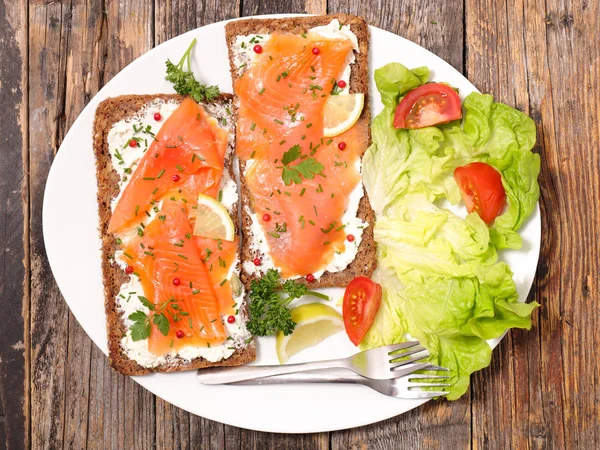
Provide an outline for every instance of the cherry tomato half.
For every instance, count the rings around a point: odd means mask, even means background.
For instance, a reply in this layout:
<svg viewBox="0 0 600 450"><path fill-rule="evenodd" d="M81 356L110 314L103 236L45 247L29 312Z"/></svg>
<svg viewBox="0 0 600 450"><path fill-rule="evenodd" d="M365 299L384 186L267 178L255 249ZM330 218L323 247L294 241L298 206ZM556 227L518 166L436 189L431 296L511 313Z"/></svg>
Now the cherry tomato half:
<svg viewBox="0 0 600 450"><path fill-rule="evenodd" d="M347 335L355 345L359 345L362 340L372 325L374 321L381 304L382 294L381 286L368 278L360 276L355 278L350 282L345 291L343 303L343 317Z"/></svg>
<svg viewBox="0 0 600 450"><path fill-rule="evenodd" d="M462 118L462 114L460 97L450 86L438 83L428 83L411 91L401 100L396 109L394 121L394 127L398 129L401 128L416 129L434 125L445 123Z"/></svg>
<svg viewBox="0 0 600 450"><path fill-rule="evenodd" d="M475 211L487 225L491 225L497 216L501 214L506 204L506 194L502 182L500 173L494 168L488 164L480 162L474 162L463 166L456 168L454 172L454 177L461 191L462 196L469 213Z"/></svg>

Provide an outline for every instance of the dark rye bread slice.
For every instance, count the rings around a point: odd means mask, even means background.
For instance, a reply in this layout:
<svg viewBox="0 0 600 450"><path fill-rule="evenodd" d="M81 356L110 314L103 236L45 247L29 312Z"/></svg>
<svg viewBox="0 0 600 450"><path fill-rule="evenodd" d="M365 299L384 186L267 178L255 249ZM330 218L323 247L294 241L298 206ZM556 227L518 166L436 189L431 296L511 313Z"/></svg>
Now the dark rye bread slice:
<svg viewBox="0 0 600 450"><path fill-rule="evenodd" d="M352 32L356 35L360 52L355 52L356 61L352 64L349 87L351 93L365 93L365 105L360 118L370 122L370 114L368 92L369 81L368 66L369 33L367 23L361 17L340 14L336 15L313 16L275 19L249 19L230 22L226 26L226 39L228 48L231 73L233 81L243 74L244 68L236 67L234 61L234 50L236 37L254 34L269 33L277 31L300 35L315 27L329 24L335 18L343 25L349 25ZM375 216L366 191L359 204L357 216L370 225L363 230L362 239L355 259L341 272L326 272L317 280L310 284L315 287L344 287L356 276L371 276L377 266L376 245L373 234ZM252 211L249 191L243 176L245 166L244 162L240 161L241 198L242 202L242 231L244 239L242 245L242 261L250 261L263 255L254 253L251 247L251 231L252 219L248 211ZM256 276L247 273L242 269L242 281L247 288Z"/></svg>
<svg viewBox="0 0 600 450"><path fill-rule="evenodd" d="M123 283L127 282L128 277L112 258L118 248L115 237L106 232L111 215L111 202L119 193L118 184L120 177L113 167L107 142L108 133L113 125L121 120L135 116L144 106L156 100L181 102L184 98L176 94L158 94L156 95L128 95L108 99L99 104L95 114L93 133L93 144L96 161L97 182L98 186L99 228L102 244L102 267L109 353L109 361L115 370L125 375L141 375L153 372L171 372L218 366L233 366L245 364L255 359L256 351L254 342L248 343L246 347L238 349L226 360L213 363L200 357L189 361L179 358L170 358L166 363L153 368L147 368L128 358L121 346L121 339L127 331L116 303L116 297ZM235 181L233 169L234 142L229 142L225 167ZM233 97L229 94L221 94L213 103L231 103ZM242 317L247 318L246 302L240 313ZM234 205L231 212L232 216L237 218L237 205Z"/></svg>

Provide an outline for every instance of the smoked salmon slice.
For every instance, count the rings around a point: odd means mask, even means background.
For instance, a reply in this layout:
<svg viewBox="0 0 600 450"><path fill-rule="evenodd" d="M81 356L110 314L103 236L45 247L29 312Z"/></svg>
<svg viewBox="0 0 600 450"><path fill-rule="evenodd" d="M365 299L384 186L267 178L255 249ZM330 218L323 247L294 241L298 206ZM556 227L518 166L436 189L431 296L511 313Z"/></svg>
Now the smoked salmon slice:
<svg viewBox="0 0 600 450"><path fill-rule="evenodd" d="M218 300L221 315L229 315L234 314L238 305L234 303L232 296L233 291L230 280L228 276L232 266L236 264L236 257L240 239L236 237L234 241L228 241L204 237L194 236L195 242L205 264L212 282L213 288Z"/></svg>
<svg viewBox="0 0 600 450"><path fill-rule="evenodd" d="M188 346L207 347L223 344L227 336L221 316L233 312L233 298L229 281L223 282L229 274L228 269L236 260L238 242L222 242L193 236L195 210L199 194L206 194L216 199L221 182L228 137L227 131L208 115L203 107L190 99L185 99L165 122L139 163L116 205L109 226L109 231L116 234L123 253L122 258L139 278L144 294L139 300L150 309L147 316L150 329L148 348L154 355L163 356ZM206 249L210 249L215 264L207 258ZM137 227L137 232L130 232L133 227Z"/></svg>
<svg viewBox="0 0 600 450"><path fill-rule="evenodd" d="M194 239L188 217L188 203L183 202L181 195L176 196L169 194L169 198L162 198L163 204L159 214L145 227L142 235L130 240L124 252L124 260L133 267L141 282L146 299L154 305L155 314L164 313L170 323L169 332L165 336L153 322L149 339L149 349L152 353L161 356L186 346L203 346L218 345L224 342L226 335L221 318L219 302L211 278ZM183 337L177 337L178 332L183 332Z"/></svg>
<svg viewBox="0 0 600 450"><path fill-rule="evenodd" d="M174 188L180 189L191 198L203 193L216 197L221 179L227 142L227 131L217 125L216 120L208 115L202 106L190 99L185 99L166 121L156 135L154 140L140 161L113 212L108 228L109 232L120 233L140 223L145 218L145 212L150 210L152 204L166 192Z"/></svg>
<svg viewBox="0 0 600 450"><path fill-rule="evenodd" d="M333 138L323 137L323 109L332 89L345 66L352 44L348 39L328 39L309 34L305 36L275 33L264 43L262 53L256 55L250 67L233 84L240 101L238 113L237 155L246 162L244 177L249 190L251 203L257 217L269 216L271 220L259 222L267 239L268 253L284 277L303 276L323 270L333 259L336 252L344 252L346 243L343 218L348 205L350 195L360 182L359 161L368 144L368 123L362 119L346 132ZM283 172L309 160L313 167L322 168L313 178L303 176L300 183L285 183ZM293 149L299 156L292 161L286 161Z"/></svg>

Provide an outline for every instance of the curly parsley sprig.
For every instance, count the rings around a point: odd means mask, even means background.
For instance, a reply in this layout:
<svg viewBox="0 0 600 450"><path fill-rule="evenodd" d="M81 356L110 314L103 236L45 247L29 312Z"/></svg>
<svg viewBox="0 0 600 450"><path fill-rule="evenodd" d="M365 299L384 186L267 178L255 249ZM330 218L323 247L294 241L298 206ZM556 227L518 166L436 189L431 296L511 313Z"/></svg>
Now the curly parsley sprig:
<svg viewBox="0 0 600 450"><path fill-rule="evenodd" d="M246 327L254 336L265 336L274 335L279 329L287 336L294 331L296 324L291 317L291 313L287 306L294 300L307 295L311 295L329 301L329 297L321 293L309 290L307 286L293 280L287 280L281 283L279 271L274 269L269 269L265 275L259 280L253 280L251 284L249 308L249 320Z"/></svg>
<svg viewBox="0 0 600 450"><path fill-rule="evenodd" d="M220 92L218 86L208 86L197 81L191 69L191 52L196 42L195 37L177 65L173 64L169 58L166 62L166 75L165 79L173 84L174 89L178 94L186 96L188 95L197 102L214 99ZM184 65L187 61L187 70L184 70Z"/></svg>

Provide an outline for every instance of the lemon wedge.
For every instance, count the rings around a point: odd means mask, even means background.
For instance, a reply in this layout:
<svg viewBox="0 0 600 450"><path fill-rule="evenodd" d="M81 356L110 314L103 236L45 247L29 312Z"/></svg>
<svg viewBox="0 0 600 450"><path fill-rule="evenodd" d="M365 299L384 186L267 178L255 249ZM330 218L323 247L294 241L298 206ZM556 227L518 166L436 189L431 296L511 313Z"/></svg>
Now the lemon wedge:
<svg viewBox="0 0 600 450"><path fill-rule="evenodd" d="M339 95L333 95L328 98L324 106L324 113L323 117L324 123L324 137L334 137L348 130L358 121L364 106L364 94L358 93L359 94Z"/></svg>
<svg viewBox="0 0 600 450"><path fill-rule="evenodd" d="M344 324L342 316L333 308L321 303L310 303L291 309L292 320L297 324L294 330L290 335L286 336L280 331L276 335L276 349L279 361L282 364L286 363L290 357L305 349L316 345L328 337L344 329Z"/></svg>
<svg viewBox="0 0 600 450"><path fill-rule="evenodd" d="M235 226L226 208L219 202L213 198L204 194L200 194L198 200L198 205L194 230L194 235L216 239L222 239L228 241L233 241L235 236Z"/></svg>

